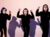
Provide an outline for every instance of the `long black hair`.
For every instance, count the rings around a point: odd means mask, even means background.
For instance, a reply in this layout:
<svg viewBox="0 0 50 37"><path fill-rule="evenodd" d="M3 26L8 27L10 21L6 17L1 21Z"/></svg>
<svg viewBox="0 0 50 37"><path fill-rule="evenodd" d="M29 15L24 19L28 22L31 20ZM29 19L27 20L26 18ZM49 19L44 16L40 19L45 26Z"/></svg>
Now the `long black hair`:
<svg viewBox="0 0 50 37"><path fill-rule="evenodd" d="M1 10L1 13L3 13L4 8L6 12L7 10L4 6Z"/></svg>

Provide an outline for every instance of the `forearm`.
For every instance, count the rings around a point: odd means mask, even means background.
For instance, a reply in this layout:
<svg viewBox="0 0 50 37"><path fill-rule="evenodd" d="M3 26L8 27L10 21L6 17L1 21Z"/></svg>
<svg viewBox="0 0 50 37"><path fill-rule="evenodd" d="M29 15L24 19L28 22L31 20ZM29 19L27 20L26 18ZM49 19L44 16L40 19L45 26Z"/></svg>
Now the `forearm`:
<svg viewBox="0 0 50 37"><path fill-rule="evenodd" d="M19 17L20 10L19 12L18 10L17 17Z"/></svg>
<svg viewBox="0 0 50 37"><path fill-rule="evenodd" d="M11 14L9 14L8 17L9 17L8 20L12 19L11 18Z"/></svg>
<svg viewBox="0 0 50 37"><path fill-rule="evenodd" d="M50 19L50 11L49 13L49 21Z"/></svg>
<svg viewBox="0 0 50 37"><path fill-rule="evenodd" d="M23 17L21 16L23 15L19 15L20 11L18 11L17 16L19 18Z"/></svg>
<svg viewBox="0 0 50 37"><path fill-rule="evenodd" d="M36 12L36 16L39 16L39 9L37 9Z"/></svg>
<svg viewBox="0 0 50 37"><path fill-rule="evenodd" d="M31 18L34 18L33 12L31 12L31 16L32 14Z"/></svg>

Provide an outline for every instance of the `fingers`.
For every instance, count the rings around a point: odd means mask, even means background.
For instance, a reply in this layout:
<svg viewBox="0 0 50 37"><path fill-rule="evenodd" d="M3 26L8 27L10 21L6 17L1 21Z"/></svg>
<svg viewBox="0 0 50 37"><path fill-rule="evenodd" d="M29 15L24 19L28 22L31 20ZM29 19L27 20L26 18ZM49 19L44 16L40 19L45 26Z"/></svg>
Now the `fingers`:
<svg viewBox="0 0 50 37"><path fill-rule="evenodd" d="M32 12L32 10L29 11Z"/></svg>

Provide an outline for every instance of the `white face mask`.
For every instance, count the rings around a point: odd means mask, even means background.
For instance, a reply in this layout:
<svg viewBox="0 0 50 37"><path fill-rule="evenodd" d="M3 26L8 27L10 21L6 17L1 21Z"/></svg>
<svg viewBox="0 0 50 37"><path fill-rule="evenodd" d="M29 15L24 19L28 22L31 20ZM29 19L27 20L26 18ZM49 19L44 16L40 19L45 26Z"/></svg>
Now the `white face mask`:
<svg viewBox="0 0 50 37"><path fill-rule="evenodd" d="M47 8L44 8L44 11L47 11Z"/></svg>
<svg viewBox="0 0 50 37"><path fill-rule="evenodd" d="M27 10L24 10L24 14L27 15Z"/></svg>
<svg viewBox="0 0 50 37"><path fill-rule="evenodd" d="M4 15L6 12L4 8L3 13Z"/></svg>

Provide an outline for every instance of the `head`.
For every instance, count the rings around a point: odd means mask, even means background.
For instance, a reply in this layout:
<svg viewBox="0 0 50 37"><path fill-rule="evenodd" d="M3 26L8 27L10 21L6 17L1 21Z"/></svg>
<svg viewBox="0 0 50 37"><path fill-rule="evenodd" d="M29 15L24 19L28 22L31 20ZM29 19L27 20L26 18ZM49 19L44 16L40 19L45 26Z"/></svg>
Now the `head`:
<svg viewBox="0 0 50 37"><path fill-rule="evenodd" d="M1 10L1 13L4 14L8 11L7 10L4 6Z"/></svg>
<svg viewBox="0 0 50 37"><path fill-rule="evenodd" d="M16 21L17 19L14 15L12 18L13 21Z"/></svg>
<svg viewBox="0 0 50 37"><path fill-rule="evenodd" d="M44 4L43 7L43 11L48 12L49 9L47 4Z"/></svg>
<svg viewBox="0 0 50 37"><path fill-rule="evenodd" d="M28 9L26 8L24 8L23 13L24 15L28 15Z"/></svg>

